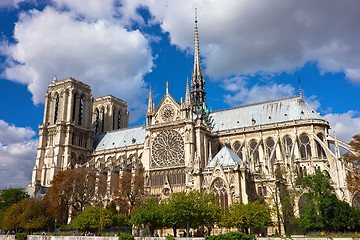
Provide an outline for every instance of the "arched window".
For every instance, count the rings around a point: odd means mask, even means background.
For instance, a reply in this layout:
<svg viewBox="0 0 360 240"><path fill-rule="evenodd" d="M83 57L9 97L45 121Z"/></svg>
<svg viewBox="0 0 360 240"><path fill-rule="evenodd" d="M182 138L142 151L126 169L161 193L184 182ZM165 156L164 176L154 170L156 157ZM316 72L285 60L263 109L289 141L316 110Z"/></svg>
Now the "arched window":
<svg viewBox="0 0 360 240"><path fill-rule="evenodd" d="M286 155L286 156L290 156L292 147L292 140L289 136L285 136L285 138L283 140L283 144Z"/></svg>
<svg viewBox="0 0 360 240"><path fill-rule="evenodd" d="M250 155L252 156L252 160L256 161L255 162L255 163L259 162L259 152L257 147L256 149L257 143L255 140L252 140L249 145L250 146L250 150L251 154Z"/></svg>
<svg viewBox="0 0 360 240"><path fill-rule="evenodd" d="M75 93L73 93L73 101L72 116L72 120L75 121L76 119L76 104L77 94Z"/></svg>
<svg viewBox="0 0 360 240"><path fill-rule="evenodd" d="M237 154L240 158L241 159L243 159L242 154L242 150L241 145L239 141L236 141L233 145L233 149Z"/></svg>
<svg viewBox="0 0 360 240"><path fill-rule="evenodd" d="M59 95L57 95L55 104L54 115L54 125L56 123L58 116L59 101Z"/></svg>
<svg viewBox="0 0 360 240"><path fill-rule="evenodd" d="M117 129L120 129L121 125L121 115L120 111L118 111L117 118Z"/></svg>
<svg viewBox="0 0 360 240"><path fill-rule="evenodd" d="M300 150L301 158L303 159L307 159L311 158L311 150L310 141L309 137L305 134L304 134L300 136Z"/></svg>
<svg viewBox="0 0 360 240"><path fill-rule="evenodd" d="M97 108L96 112L95 127L95 135L98 131L99 123L99 111Z"/></svg>
<svg viewBox="0 0 360 240"><path fill-rule="evenodd" d="M102 109L101 112L101 132L104 132L104 128L105 118L105 109Z"/></svg>
<svg viewBox="0 0 360 240"><path fill-rule="evenodd" d="M275 143L273 139L272 138L268 138L266 142L267 153L269 158L270 158L275 146ZM276 156L276 152L275 151L273 157L275 160Z"/></svg>
<svg viewBox="0 0 360 240"><path fill-rule="evenodd" d="M316 145L317 149L318 158L323 159L326 157L325 151L324 150L321 145L318 141L316 141ZM323 136L320 132L318 135L317 133L317 137L323 142Z"/></svg>
<svg viewBox="0 0 360 240"><path fill-rule="evenodd" d="M71 159L69 165L69 166L72 170L75 166L76 162L76 157L75 153L71 153Z"/></svg>
<svg viewBox="0 0 360 240"><path fill-rule="evenodd" d="M79 119L78 124L81 125L82 125L83 115L83 98L82 95L80 99L79 112Z"/></svg>
<svg viewBox="0 0 360 240"><path fill-rule="evenodd" d="M213 185L212 189L215 194L219 199L219 205L222 207L227 207L228 205L228 196L225 183L219 178L217 178L213 184Z"/></svg>

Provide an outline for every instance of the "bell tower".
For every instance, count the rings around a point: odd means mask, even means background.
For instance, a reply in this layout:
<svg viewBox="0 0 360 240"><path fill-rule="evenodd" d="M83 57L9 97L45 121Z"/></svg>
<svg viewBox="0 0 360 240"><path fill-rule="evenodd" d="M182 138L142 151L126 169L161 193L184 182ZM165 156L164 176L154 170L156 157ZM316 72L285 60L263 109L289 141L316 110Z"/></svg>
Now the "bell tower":
<svg viewBox="0 0 360 240"><path fill-rule="evenodd" d="M92 149L92 141L94 133L92 123L93 97L89 86L73 78L69 78L59 81L55 77L49 86L45 98L45 104L43 124L39 126L39 140L36 163L33 170L32 181L32 188L35 195L40 188L45 189L49 187L52 179L58 171L66 170L85 163Z"/></svg>

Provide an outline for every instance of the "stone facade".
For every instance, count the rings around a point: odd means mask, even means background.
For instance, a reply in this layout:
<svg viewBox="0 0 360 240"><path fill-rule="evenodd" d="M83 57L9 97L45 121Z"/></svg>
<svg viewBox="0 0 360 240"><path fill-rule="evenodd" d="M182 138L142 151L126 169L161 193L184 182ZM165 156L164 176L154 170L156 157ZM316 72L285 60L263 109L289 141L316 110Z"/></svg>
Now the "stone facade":
<svg viewBox="0 0 360 240"><path fill-rule="evenodd" d="M272 205L276 198L275 184L280 180L292 189L296 189L296 182L307 174L313 174L316 170L326 172L331 177L338 198L352 203L352 197L346 187L345 177L347 168L340 155L340 148L351 150L346 143L329 134L330 124L322 117L302 98L302 94L292 97L211 112L207 110L205 84L200 62L197 25L195 31L195 44L194 65L191 82L184 83L185 97L179 102L172 97L167 83L165 95L157 107L153 101L151 88L146 116L146 126L128 128L129 114L126 102L110 95L94 99L89 86L72 78L59 81L55 78L49 87L45 97L45 108L43 125L39 126L39 146L31 186L34 196L45 192L57 171L84 166L92 166L99 173L107 176L107 193L105 199L111 201L117 180L126 169L135 172L135 167L143 167L145 174L145 187L153 195L164 199L169 193L192 189L215 191L221 198L222 204L230 204L235 201L249 202L262 197ZM298 211L301 192L295 201ZM275 174L278 168L283 172L281 178Z"/></svg>

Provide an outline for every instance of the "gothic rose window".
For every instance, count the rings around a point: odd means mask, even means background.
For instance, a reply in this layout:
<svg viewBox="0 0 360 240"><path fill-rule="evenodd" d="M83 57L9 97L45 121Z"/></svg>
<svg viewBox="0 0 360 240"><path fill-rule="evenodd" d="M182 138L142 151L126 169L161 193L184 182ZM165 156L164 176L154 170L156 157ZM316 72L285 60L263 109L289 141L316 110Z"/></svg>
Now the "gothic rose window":
<svg viewBox="0 0 360 240"><path fill-rule="evenodd" d="M185 164L184 157L185 159L184 148L184 141L181 135L177 131L173 130L166 130L168 131L163 131L159 133L153 141L151 153L152 153L152 167L156 167L177 166Z"/></svg>

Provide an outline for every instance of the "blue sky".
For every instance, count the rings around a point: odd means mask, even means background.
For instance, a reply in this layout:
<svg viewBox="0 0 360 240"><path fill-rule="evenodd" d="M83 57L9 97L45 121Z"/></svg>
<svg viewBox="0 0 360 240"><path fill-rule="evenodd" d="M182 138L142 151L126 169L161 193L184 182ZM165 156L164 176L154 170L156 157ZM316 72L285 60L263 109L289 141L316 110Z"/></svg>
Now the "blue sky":
<svg viewBox="0 0 360 240"><path fill-rule="evenodd" d="M169 81L169 92L177 101L184 97L187 77L191 78L194 41L194 9L198 8L200 51L206 82L207 104L214 110L295 95L299 94L299 77L305 98L331 125L330 135L335 131L337 136L346 141L360 131L360 110L359 106L360 76L360 18L358 14L360 2L356 0L339 1L333 0L302 1L226 0L222 1L196 0L172 1L168 0L1 0L0 5L0 105L0 189L6 187L25 187L30 180L36 156L38 124L42 124L44 93L55 74L60 80L71 76L90 85L95 98L109 93L128 102L132 126L144 124L148 93L151 85L156 105L160 102L165 92L166 81Z"/></svg>

